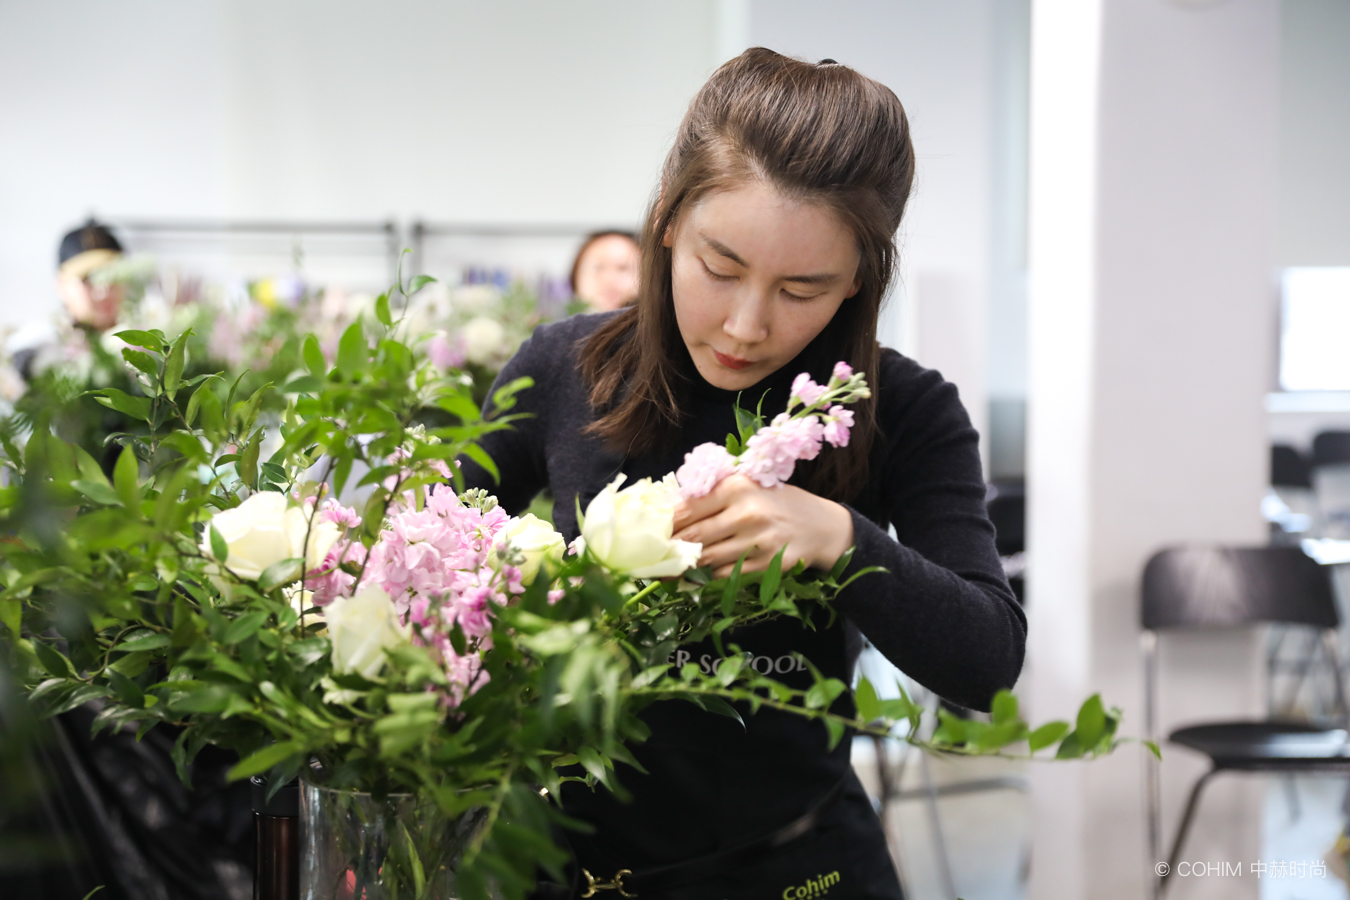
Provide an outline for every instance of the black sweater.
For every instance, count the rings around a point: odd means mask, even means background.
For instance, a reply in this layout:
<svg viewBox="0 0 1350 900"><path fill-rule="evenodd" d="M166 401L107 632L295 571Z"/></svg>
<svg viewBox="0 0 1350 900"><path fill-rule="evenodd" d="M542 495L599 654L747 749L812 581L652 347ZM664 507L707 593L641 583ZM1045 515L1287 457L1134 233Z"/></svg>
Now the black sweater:
<svg viewBox="0 0 1350 900"><path fill-rule="evenodd" d="M852 514L856 550L852 567L879 566L888 571L859 578L834 601L843 616L833 627L808 630L793 620L780 620L732 634L731 639L787 683L805 687L810 678L786 662L794 651L803 654L827 675L849 680L864 636L906 674L953 703L986 710L994 692L1017 681L1025 645L1025 618L1003 574L985 507L977 437L951 383L892 350L884 350L876 386L879 434L872 450L867 485L847 506ZM624 769L620 776L635 793L635 803L622 807L604 792L572 791L563 798L570 811L597 824L598 854L634 869L706 853L771 830L809 806L809 801L848 773L847 742L827 754L823 726L770 710L746 717L746 728L681 703L664 703L643 714L654 734L636 753L651 776ZM612 314L594 314L540 327L504 368L497 383L528 375L536 385L520 394L516 411L531 413L512 430L489 434L481 443L501 471L501 484L470 460L460 460L469 485L492 490L508 512L519 513L545 487L553 491L555 526L569 541L577 535L575 504L583 508L619 472L658 479L681 464L685 453L705 441L720 443L734 430L734 392L714 388L699 377L691 364L690 415L678 441L636 458L617 455L581 430L595 418L578 365L578 345ZM763 393L766 418L782 410L793 375L808 370L823 384L834 362L822 336L783 369L743 393L742 403L752 408ZM688 660L711 663L713 648L690 647Z"/></svg>

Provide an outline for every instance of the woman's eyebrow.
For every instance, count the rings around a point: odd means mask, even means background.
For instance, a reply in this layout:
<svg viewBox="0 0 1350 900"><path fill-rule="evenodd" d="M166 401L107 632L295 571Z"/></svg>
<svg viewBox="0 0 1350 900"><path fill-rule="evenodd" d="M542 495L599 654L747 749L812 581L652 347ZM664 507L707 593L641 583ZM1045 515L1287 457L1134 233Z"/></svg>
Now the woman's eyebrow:
<svg viewBox="0 0 1350 900"><path fill-rule="evenodd" d="M748 267L747 263L733 250L721 242L701 232L698 236L708 247L718 254L739 265ZM838 281L841 276L831 273L785 276L782 280L811 285L826 285Z"/></svg>

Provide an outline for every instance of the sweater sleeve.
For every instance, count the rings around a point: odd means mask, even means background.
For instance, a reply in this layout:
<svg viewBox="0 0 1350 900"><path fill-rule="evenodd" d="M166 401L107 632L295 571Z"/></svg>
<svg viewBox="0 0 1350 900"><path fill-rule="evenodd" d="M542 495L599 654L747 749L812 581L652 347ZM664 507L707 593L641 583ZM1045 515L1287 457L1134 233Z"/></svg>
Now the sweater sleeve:
<svg viewBox="0 0 1350 900"><path fill-rule="evenodd" d="M872 465L882 467L872 484L880 483L885 518L895 525L897 539L851 506L856 550L846 576L872 565L887 570L863 575L838 596L835 604L889 660L916 681L950 701L972 709L988 710L996 690L1013 687L1021 670L1026 640L1026 617L1006 581L994 542L994 529L986 513L977 435L953 387L934 372L920 370L914 392L906 392L902 409L879 395L881 419L883 452L874 455Z"/></svg>
<svg viewBox="0 0 1350 900"><path fill-rule="evenodd" d="M521 346L495 379L483 409L486 418L491 419L504 414L510 415L523 414L524 418L515 420L508 427L485 434L477 443L495 463L501 480L500 484L490 471L464 455L458 460L468 488L483 488L495 495L503 508L512 515L522 513L538 493L548 485L544 435L547 424L549 384L544 345L548 343L545 326L541 326ZM491 398L499 388L520 377L532 378L534 385L515 394L516 404L508 410L495 410Z"/></svg>

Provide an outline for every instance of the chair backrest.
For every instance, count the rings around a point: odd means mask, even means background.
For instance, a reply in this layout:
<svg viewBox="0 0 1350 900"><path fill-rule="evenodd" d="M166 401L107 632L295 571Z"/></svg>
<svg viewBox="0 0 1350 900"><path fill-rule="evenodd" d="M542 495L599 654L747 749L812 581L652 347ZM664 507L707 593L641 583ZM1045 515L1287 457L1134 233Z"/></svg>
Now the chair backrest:
<svg viewBox="0 0 1350 900"><path fill-rule="evenodd" d="M1350 463L1350 431L1326 431L1318 434L1314 437L1312 448L1312 466L1334 465L1342 463Z"/></svg>
<svg viewBox="0 0 1350 900"><path fill-rule="evenodd" d="M1271 461L1270 484L1274 487L1312 488L1311 468L1305 457L1295 448L1288 445L1276 444L1271 447Z"/></svg>
<svg viewBox="0 0 1350 900"><path fill-rule="evenodd" d="M1269 622L1336 628L1339 621L1328 571L1306 555L1299 547L1257 547L1188 546L1166 549L1154 554L1144 568L1141 617L1144 629L1224 627Z"/></svg>

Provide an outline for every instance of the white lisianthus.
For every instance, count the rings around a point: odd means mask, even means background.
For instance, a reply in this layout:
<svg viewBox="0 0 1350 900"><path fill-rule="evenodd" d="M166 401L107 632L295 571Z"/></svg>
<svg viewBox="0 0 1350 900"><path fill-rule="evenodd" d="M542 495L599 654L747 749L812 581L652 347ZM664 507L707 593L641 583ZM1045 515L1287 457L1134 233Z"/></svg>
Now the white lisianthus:
<svg viewBox="0 0 1350 900"><path fill-rule="evenodd" d="M208 557L214 557L210 535L212 527L224 538L229 551L224 566L242 579L255 580L272 564L288 559L304 557L307 571L319 568L341 532L335 524L321 519L313 509L290 505L286 495L265 490L252 495L237 507L217 513L209 522L202 535L201 548ZM304 549L308 533L308 553Z"/></svg>
<svg viewBox="0 0 1350 900"><path fill-rule="evenodd" d="M522 582L527 585L533 582L544 560L549 559L555 564L561 562L565 548L564 538L548 523L532 514L528 513L515 519L499 534L498 545L507 545L524 555L524 560L519 567L522 574Z"/></svg>
<svg viewBox="0 0 1350 900"><path fill-rule="evenodd" d="M672 539L674 508L680 502L679 487L672 474L658 483L646 477L623 490L618 490L626 477L622 473L592 500L585 512L582 530L586 548L611 570L639 578L675 577L696 566L702 550L702 544Z"/></svg>
<svg viewBox="0 0 1350 900"><path fill-rule="evenodd" d="M334 671L339 674L355 673L373 681L387 662L385 651L409 642L410 628L401 624L392 600L379 586L366 585L353 596L336 599L323 610L332 647L331 656Z"/></svg>
<svg viewBox="0 0 1350 900"><path fill-rule="evenodd" d="M494 319L486 316L478 316L465 323L461 333L463 337L466 357L471 362L482 364L489 362L502 351L506 335L505 330L501 323Z"/></svg>

